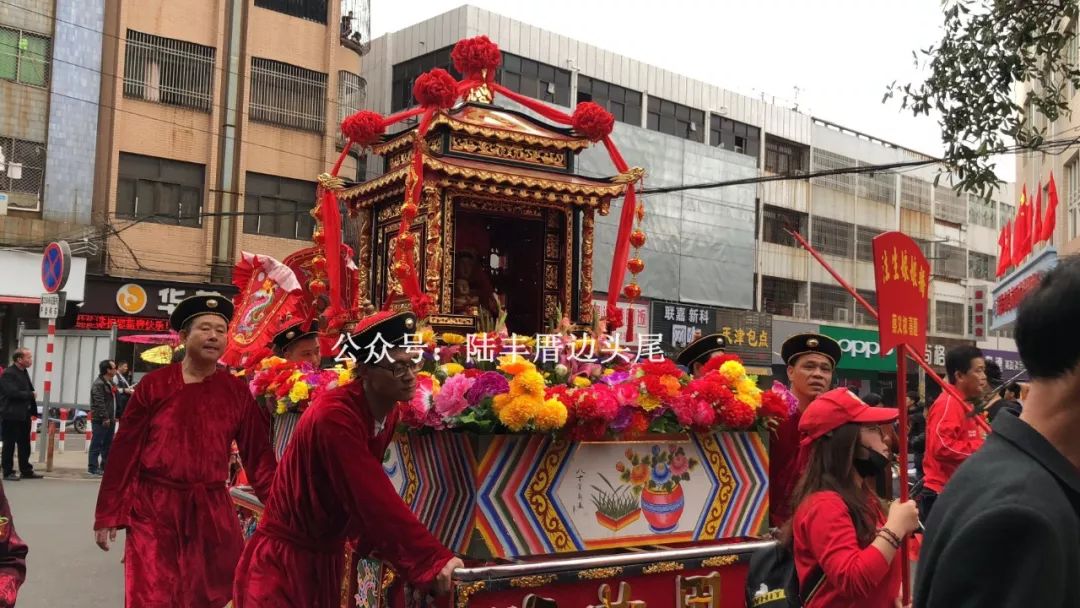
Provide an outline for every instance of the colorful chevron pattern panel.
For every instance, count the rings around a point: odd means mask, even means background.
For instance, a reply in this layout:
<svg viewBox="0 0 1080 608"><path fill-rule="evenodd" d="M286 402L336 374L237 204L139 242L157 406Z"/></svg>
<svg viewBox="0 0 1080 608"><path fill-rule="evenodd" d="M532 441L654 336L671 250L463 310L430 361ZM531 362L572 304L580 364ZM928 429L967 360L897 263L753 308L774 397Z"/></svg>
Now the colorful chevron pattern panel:
<svg viewBox="0 0 1080 608"><path fill-rule="evenodd" d="M630 442L574 442L537 435L476 436L444 432L401 437L390 449L383 467L414 512L448 547L476 558L506 558L755 535L764 529L768 510L768 459L765 441L756 433L722 433L660 437Z"/></svg>

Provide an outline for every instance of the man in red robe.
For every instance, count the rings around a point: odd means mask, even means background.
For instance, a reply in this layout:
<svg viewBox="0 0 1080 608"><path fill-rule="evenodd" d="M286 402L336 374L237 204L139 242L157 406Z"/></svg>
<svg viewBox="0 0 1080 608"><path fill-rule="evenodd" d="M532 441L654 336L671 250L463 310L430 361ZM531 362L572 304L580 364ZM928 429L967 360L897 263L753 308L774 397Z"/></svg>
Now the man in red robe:
<svg viewBox="0 0 1080 608"><path fill-rule="evenodd" d="M395 490L380 464L400 417L395 404L411 399L416 387L417 357L403 346L407 335L417 331L413 313L380 312L365 318L345 348L358 361L356 381L323 394L301 417L279 466L270 496L259 524L238 565L234 599L236 608L272 608L282 606L302 606L306 608L329 608L339 606L346 540L357 542L357 555L373 554L391 564L400 575L415 585L448 592L452 571L463 564L423 527ZM384 352L368 349L383 342Z"/></svg>
<svg viewBox="0 0 1080 608"><path fill-rule="evenodd" d="M781 527L792 516L791 496L796 482L801 473L797 462L800 438L798 428L802 413L813 400L831 388L834 370L842 355L842 350L838 342L832 338L821 334L807 333L792 336L783 343L780 354L786 364L791 391L798 401L798 409L789 419L781 423L772 433L769 446L770 524L774 527Z"/></svg>
<svg viewBox="0 0 1080 608"><path fill-rule="evenodd" d="M269 441L269 414L257 405L246 384L216 365L226 345L227 327L234 306L224 297L211 295L188 298L177 306L169 321L185 345L184 360L149 373L141 382L129 402L113 444L109 462L100 487L94 526L97 544L106 552L118 529L126 529L125 576L127 607L222 608L231 598L233 574L243 546L238 520L226 489L230 443L237 441L256 494L265 501L276 465Z"/></svg>

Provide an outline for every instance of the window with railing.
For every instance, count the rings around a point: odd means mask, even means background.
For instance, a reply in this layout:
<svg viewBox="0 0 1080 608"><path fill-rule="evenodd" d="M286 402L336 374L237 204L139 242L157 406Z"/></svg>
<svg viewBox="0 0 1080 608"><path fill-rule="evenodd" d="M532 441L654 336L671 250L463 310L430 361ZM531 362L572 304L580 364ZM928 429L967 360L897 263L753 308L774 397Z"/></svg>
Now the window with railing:
<svg viewBox="0 0 1080 608"><path fill-rule="evenodd" d="M932 183L909 176L905 175L901 177L901 206L908 209L929 214L931 207L931 197Z"/></svg>
<svg viewBox="0 0 1080 608"><path fill-rule="evenodd" d="M763 229L763 234L762 238L764 242L790 246L795 246L795 241L785 229L790 228L797 230L801 234L805 234L808 222L808 215L801 212L764 204L762 213Z"/></svg>
<svg viewBox="0 0 1080 608"><path fill-rule="evenodd" d="M346 117L358 111L364 107L366 96L366 81L358 75L345 71L338 71L338 93L337 100L339 125ZM338 146L342 146L346 143L343 133L336 129Z"/></svg>
<svg viewBox="0 0 1080 608"><path fill-rule="evenodd" d="M973 224L990 228L995 228L996 224L996 203L992 199L970 194L967 196L968 206L968 221Z"/></svg>
<svg viewBox="0 0 1080 608"><path fill-rule="evenodd" d="M935 188L935 198L934 217L943 221L956 224L963 224L967 218L967 199L966 195L958 194L951 188L939 186Z"/></svg>
<svg viewBox="0 0 1080 608"><path fill-rule="evenodd" d="M325 112L327 95L326 88L328 75L297 66L263 58L252 58L252 69L249 114L250 120L319 133L324 133L326 120Z"/></svg>
<svg viewBox="0 0 1080 608"><path fill-rule="evenodd" d="M7 27L0 27L0 78L34 86L46 87L49 79L50 54L51 38L42 35Z"/></svg>
<svg viewBox="0 0 1080 608"><path fill-rule="evenodd" d="M271 10L307 20L314 21L319 23L326 24L328 11L328 0L255 0L255 6Z"/></svg>
<svg viewBox="0 0 1080 608"><path fill-rule="evenodd" d="M804 173L809 169L809 147L766 134L765 153L765 171L781 175Z"/></svg>
<svg viewBox="0 0 1080 608"><path fill-rule="evenodd" d="M117 217L190 227L201 226L201 209L205 183L205 165L168 159L121 152L119 156L117 198Z"/></svg>
<svg viewBox="0 0 1080 608"><path fill-rule="evenodd" d="M698 142L704 142L704 112L693 108L657 97L649 96L648 104L647 128L656 131Z"/></svg>
<svg viewBox="0 0 1080 608"><path fill-rule="evenodd" d="M46 155L46 144L6 137L0 137L0 192L8 194L8 208L24 211L40 211L43 196Z"/></svg>
<svg viewBox="0 0 1080 608"><path fill-rule="evenodd" d="M813 149L811 169L815 172L822 171L839 170L856 167L858 163L855 159L821 149ZM856 175L842 173L817 177L812 179L813 184L852 194L858 194L858 180Z"/></svg>
<svg viewBox="0 0 1080 608"><path fill-rule="evenodd" d="M962 335L964 332L964 304L960 303L941 301L935 301L935 318L936 332L943 333Z"/></svg>
<svg viewBox="0 0 1080 608"><path fill-rule="evenodd" d="M316 183L256 173L247 172L244 193L245 208L244 215L244 233L256 234L293 239L310 239L314 226L314 221L310 214L316 194Z"/></svg>
<svg viewBox="0 0 1080 608"><path fill-rule="evenodd" d="M995 279L996 263L996 257L989 255L980 253L973 251L968 251L968 273L970 278L990 281Z"/></svg>
<svg viewBox="0 0 1080 608"><path fill-rule="evenodd" d="M858 196L869 200L892 205L895 201L896 179L894 174L884 172L874 172L857 174ZM869 164L859 161L857 165L862 166Z"/></svg>
<svg viewBox="0 0 1080 608"><path fill-rule="evenodd" d="M765 275L762 279L762 306L765 311L775 315L788 316L795 316L795 305L805 301L801 294L805 293L805 283L797 281Z"/></svg>
<svg viewBox="0 0 1080 608"><path fill-rule="evenodd" d="M412 92L413 86L417 77L435 68L443 68L456 78L461 78L461 74L454 69L450 55L453 47L445 47L394 65L392 71L391 108L394 113L416 105Z"/></svg>
<svg viewBox="0 0 1080 608"><path fill-rule="evenodd" d="M822 253L851 258L855 255L855 244L854 225L836 220L816 216L812 218L812 245Z"/></svg>
<svg viewBox="0 0 1080 608"><path fill-rule="evenodd" d="M1068 220L1068 232L1070 240L1080 236L1080 158L1075 157L1065 165L1065 183L1066 192Z"/></svg>
<svg viewBox="0 0 1080 608"><path fill-rule="evenodd" d="M876 228L859 226L856 231L856 258L860 261L873 262L872 239L885 231Z"/></svg>
<svg viewBox="0 0 1080 608"><path fill-rule="evenodd" d="M872 325L877 323L865 308L856 300L853 305L855 310L853 322L862 325ZM860 290L855 291L875 309L877 309L877 292L874 290Z"/></svg>
<svg viewBox="0 0 1080 608"><path fill-rule="evenodd" d="M206 112L211 111L215 56L215 48L184 41L161 37L129 29L126 37L124 72L124 96L151 102L186 107Z"/></svg>
<svg viewBox="0 0 1080 608"><path fill-rule="evenodd" d="M760 142L760 128L717 115L712 115L710 123L710 145L754 157L756 160L759 156Z"/></svg>
<svg viewBox="0 0 1080 608"><path fill-rule="evenodd" d="M509 89L532 98L567 107L570 107L570 85L571 75L570 71L503 51L501 64L496 77L499 83Z"/></svg>
<svg viewBox="0 0 1080 608"><path fill-rule="evenodd" d="M811 319L842 322L853 322L853 299L850 294L840 287L825 284L811 283L810 293L811 305Z"/></svg>
<svg viewBox="0 0 1080 608"><path fill-rule="evenodd" d="M998 221L998 227L999 229L1003 227L1009 222L1014 219L1016 211L1016 207L1011 204L1003 202L999 202L998 207L999 214Z"/></svg>
<svg viewBox="0 0 1080 608"><path fill-rule="evenodd" d="M371 11L370 0L338 0L340 4L340 16L339 37L341 44L361 54L367 53L371 39L370 15Z"/></svg>
<svg viewBox="0 0 1080 608"><path fill-rule="evenodd" d="M925 257L929 266L931 275L933 275L935 271L935 260L933 254L933 244L928 240L916 238L913 237L912 239Z"/></svg>
<svg viewBox="0 0 1080 608"><path fill-rule="evenodd" d="M641 126L642 108L642 96L640 92L579 74L576 103L591 101L604 107L619 121L637 126Z"/></svg>
<svg viewBox="0 0 1080 608"><path fill-rule="evenodd" d="M965 250L961 248L941 243L935 245L935 256L937 263L934 273L938 276L950 279L958 280L966 278L968 264Z"/></svg>

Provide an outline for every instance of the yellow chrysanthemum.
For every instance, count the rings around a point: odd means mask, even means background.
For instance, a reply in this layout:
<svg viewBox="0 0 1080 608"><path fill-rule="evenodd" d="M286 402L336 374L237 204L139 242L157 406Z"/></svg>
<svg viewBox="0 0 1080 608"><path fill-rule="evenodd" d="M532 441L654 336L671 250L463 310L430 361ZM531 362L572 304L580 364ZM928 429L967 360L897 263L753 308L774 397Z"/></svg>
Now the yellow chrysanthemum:
<svg viewBox="0 0 1080 608"><path fill-rule="evenodd" d="M462 372L464 368L461 364L452 362L441 365L441 367L444 373L448 376L453 376L457 374Z"/></svg>
<svg viewBox="0 0 1080 608"><path fill-rule="evenodd" d="M460 334L448 332L441 335L441 340L448 345L458 345L466 343L466 337Z"/></svg>
<svg viewBox="0 0 1080 608"><path fill-rule="evenodd" d="M351 370L338 370L338 386L343 386L351 382L353 378Z"/></svg>
<svg viewBox="0 0 1080 608"><path fill-rule="evenodd" d="M591 386L592 382L588 378L581 376L575 376L572 381L573 386L577 388L585 388Z"/></svg>
<svg viewBox="0 0 1080 608"><path fill-rule="evenodd" d="M604 376L608 376L614 373L616 371L612 368L607 368L603 370L603 374Z"/></svg>
<svg viewBox="0 0 1080 608"><path fill-rule="evenodd" d="M509 393L503 393L494 396L492 402L492 408L497 415L513 398Z"/></svg>
<svg viewBox="0 0 1080 608"><path fill-rule="evenodd" d="M740 401L744 403L750 407L755 411L760 408L761 404L760 398L756 398L750 395L740 393L735 397Z"/></svg>
<svg viewBox="0 0 1080 608"><path fill-rule="evenodd" d="M518 432L524 429L532 418L535 410L537 400L526 396L520 396L512 399L505 407L500 410L498 414L500 421L512 431Z"/></svg>
<svg viewBox="0 0 1080 608"><path fill-rule="evenodd" d="M527 359L521 356L506 355L499 358L499 364L498 369L510 375L515 376L527 371L535 371L535 365Z"/></svg>
<svg viewBox="0 0 1080 608"><path fill-rule="evenodd" d="M746 369L742 364L737 361L727 361L722 365L720 367L720 374L722 374L732 382L737 382L743 378L746 374Z"/></svg>
<svg viewBox="0 0 1080 608"><path fill-rule="evenodd" d="M660 400L656 397L652 395L646 395L639 398L639 404L644 411L650 412L660 406L661 404Z"/></svg>
<svg viewBox="0 0 1080 608"><path fill-rule="evenodd" d="M302 373L299 371L294 371L290 376L289 380L295 383L296 382L302 377Z"/></svg>
<svg viewBox="0 0 1080 608"><path fill-rule="evenodd" d="M285 362L282 358L274 356L266 358L262 360L261 365L261 369L269 369L274 367Z"/></svg>
<svg viewBox="0 0 1080 608"><path fill-rule="evenodd" d="M538 398L544 397L545 383L544 377L538 372L534 370L522 372L511 381L511 394L516 396L521 395L526 395Z"/></svg>
<svg viewBox="0 0 1080 608"><path fill-rule="evenodd" d="M435 336L434 331L429 328L425 328L416 334L417 342L420 344L429 345L433 345L435 342Z"/></svg>
<svg viewBox="0 0 1080 608"><path fill-rule="evenodd" d="M754 394L755 392L759 390L755 383L748 378L744 377L743 379L738 381L736 385L737 392L750 395Z"/></svg>
<svg viewBox="0 0 1080 608"><path fill-rule="evenodd" d="M285 414L287 410L286 402L278 400L276 408L276 413L280 415Z"/></svg>
<svg viewBox="0 0 1080 608"><path fill-rule="evenodd" d="M310 392L310 388L308 384L304 382L298 381L294 383L289 392L289 398L295 403L308 399Z"/></svg>
<svg viewBox="0 0 1080 608"><path fill-rule="evenodd" d="M533 421L537 430L542 431L553 431L561 428L565 425L568 413L565 405L556 399L550 399L543 402L537 410Z"/></svg>

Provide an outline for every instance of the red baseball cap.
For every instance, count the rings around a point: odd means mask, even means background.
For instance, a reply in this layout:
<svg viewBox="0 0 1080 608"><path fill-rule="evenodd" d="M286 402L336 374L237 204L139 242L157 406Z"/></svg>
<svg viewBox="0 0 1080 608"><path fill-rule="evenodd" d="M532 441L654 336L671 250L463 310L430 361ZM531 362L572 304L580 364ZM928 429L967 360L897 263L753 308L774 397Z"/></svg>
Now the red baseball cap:
<svg viewBox="0 0 1080 608"><path fill-rule="evenodd" d="M868 425L895 422L899 414L895 408L869 406L847 388L837 388L823 394L810 403L802 414L799 423L801 442L805 444L814 441L841 426L848 423L864 424Z"/></svg>

